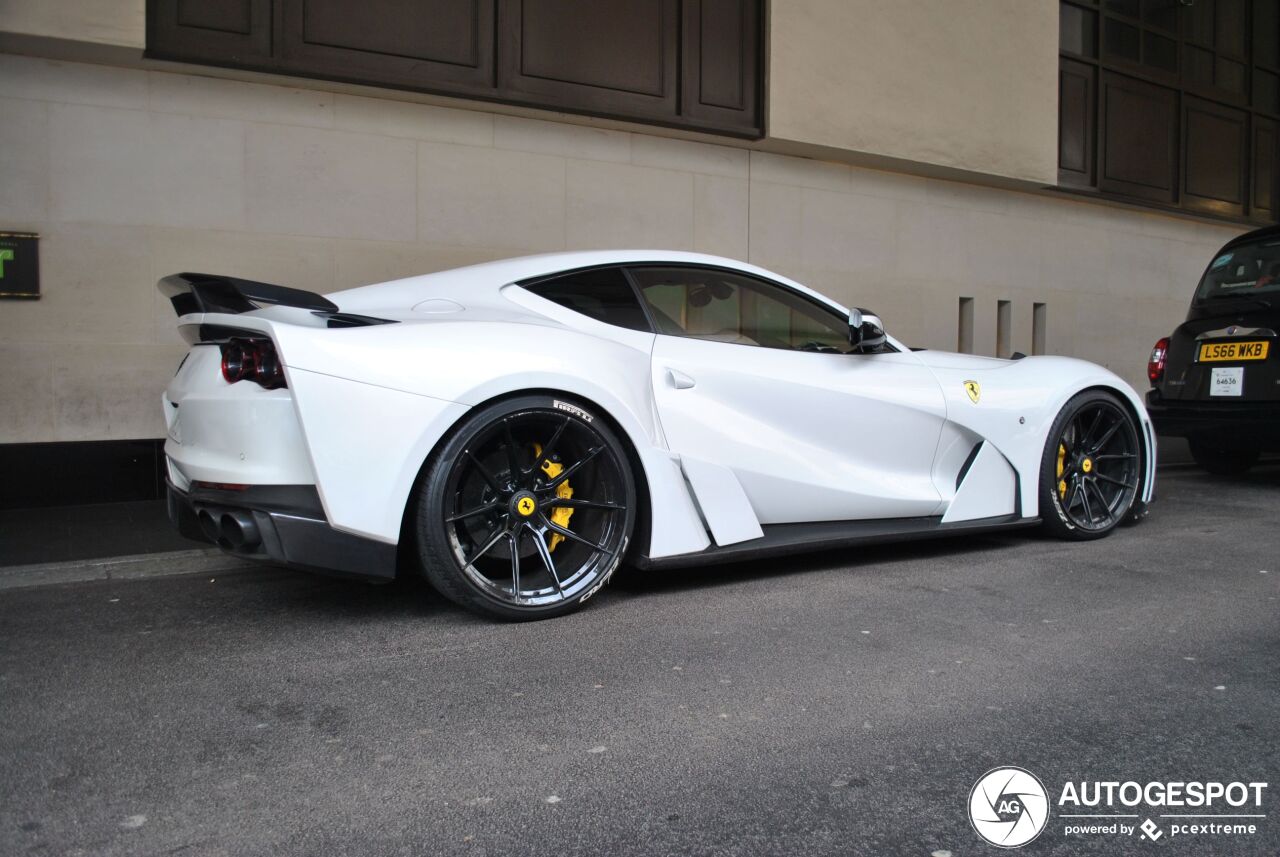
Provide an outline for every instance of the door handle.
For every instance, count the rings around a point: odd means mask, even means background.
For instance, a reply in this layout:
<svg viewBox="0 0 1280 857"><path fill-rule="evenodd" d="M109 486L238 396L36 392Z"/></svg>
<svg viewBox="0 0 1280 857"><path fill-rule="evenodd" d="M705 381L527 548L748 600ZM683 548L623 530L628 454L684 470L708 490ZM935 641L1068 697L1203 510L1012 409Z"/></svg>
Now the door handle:
<svg viewBox="0 0 1280 857"><path fill-rule="evenodd" d="M674 369L668 368L667 373L669 383L676 389L688 389L695 386L695 380L691 377L684 373Z"/></svg>

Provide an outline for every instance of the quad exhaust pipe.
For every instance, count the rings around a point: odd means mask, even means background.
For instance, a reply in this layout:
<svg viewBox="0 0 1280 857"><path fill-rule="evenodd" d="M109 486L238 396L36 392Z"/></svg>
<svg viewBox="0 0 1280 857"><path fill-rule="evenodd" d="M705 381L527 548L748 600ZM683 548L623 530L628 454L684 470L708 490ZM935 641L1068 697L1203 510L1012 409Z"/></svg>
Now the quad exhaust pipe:
<svg viewBox="0 0 1280 857"><path fill-rule="evenodd" d="M208 538L222 548L232 550L244 550L253 548L261 543L261 534L251 512L241 510L206 508L198 510L197 519L201 529Z"/></svg>

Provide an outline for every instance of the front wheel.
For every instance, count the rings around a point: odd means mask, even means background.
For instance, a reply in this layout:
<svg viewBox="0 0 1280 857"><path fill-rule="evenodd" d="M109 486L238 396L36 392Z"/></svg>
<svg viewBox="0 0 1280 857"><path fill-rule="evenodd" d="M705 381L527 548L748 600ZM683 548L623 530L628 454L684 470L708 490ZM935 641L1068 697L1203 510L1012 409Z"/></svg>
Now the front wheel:
<svg viewBox="0 0 1280 857"><path fill-rule="evenodd" d="M1040 506L1044 529L1057 537L1073 540L1095 539L1106 535L1127 517L1133 508L1140 487L1142 458L1136 423L1128 410L1114 395L1104 391L1087 391L1076 396L1065 405L1051 428L1043 455L1040 477Z"/></svg>
<svg viewBox="0 0 1280 857"><path fill-rule="evenodd" d="M624 449L600 415L575 402L539 395L511 399L480 408L468 416L436 455L422 480L418 502L417 536L423 573L440 593L470 610L504 619L527 620L554 617L578 608L605 585L625 555L635 519L635 487Z"/></svg>

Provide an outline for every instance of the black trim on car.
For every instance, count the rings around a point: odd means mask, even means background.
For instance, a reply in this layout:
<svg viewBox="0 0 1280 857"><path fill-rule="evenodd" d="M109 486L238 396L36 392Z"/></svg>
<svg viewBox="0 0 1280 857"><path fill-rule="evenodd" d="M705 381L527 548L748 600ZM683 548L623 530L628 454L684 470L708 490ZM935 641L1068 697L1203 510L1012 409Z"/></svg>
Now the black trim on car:
<svg viewBox="0 0 1280 857"><path fill-rule="evenodd" d="M222 313L237 314L258 309L260 304L286 306L328 313L339 313L339 307L321 295L308 291L227 276L185 272L163 277L156 286L171 302L178 316L194 313Z"/></svg>
<svg viewBox="0 0 1280 857"><path fill-rule="evenodd" d="M980 441L972 448L957 474L955 482L955 489L959 489L977 457L985 442Z"/></svg>
<svg viewBox="0 0 1280 857"><path fill-rule="evenodd" d="M327 328L338 329L400 323L396 320L379 318L352 313L315 311L313 314L326 320Z"/></svg>
<svg viewBox="0 0 1280 857"><path fill-rule="evenodd" d="M641 569L660 569L743 561L792 554L898 541L906 537L913 539L936 538L1036 526L1042 520L1038 517L1023 518L1019 512L1011 515L947 523L943 523L941 517L927 517L766 525L762 527L764 537L723 546L713 545L699 552L656 558L638 555L630 561Z"/></svg>
<svg viewBox="0 0 1280 857"><path fill-rule="evenodd" d="M186 492L167 482L168 516L184 537L217 545L225 552L244 559L277 564L335 576L363 579L373 582L389 582L395 578L397 567L397 546L338 531L327 521L317 489L311 485L279 485L228 487L195 483Z"/></svg>

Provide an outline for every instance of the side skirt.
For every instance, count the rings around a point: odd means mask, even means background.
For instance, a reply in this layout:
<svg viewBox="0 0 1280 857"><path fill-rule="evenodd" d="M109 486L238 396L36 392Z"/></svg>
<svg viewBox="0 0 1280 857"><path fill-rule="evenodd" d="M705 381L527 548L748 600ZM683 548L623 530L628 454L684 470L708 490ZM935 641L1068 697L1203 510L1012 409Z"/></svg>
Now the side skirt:
<svg viewBox="0 0 1280 857"><path fill-rule="evenodd" d="M712 546L700 552L657 558L637 556L630 561L640 569L662 569L751 560L760 558L870 544L954 536L1031 527L1040 524L1040 517L1024 518L1016 514L983 519L943 523L941 517L931 517L764 525L762 538L723 546Z"/></svg>

